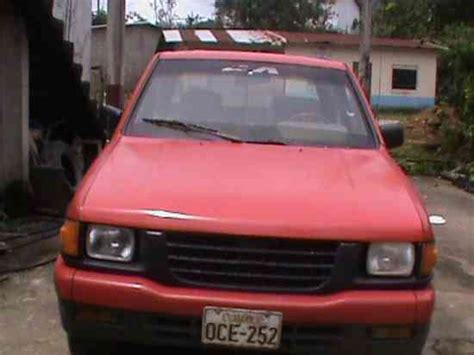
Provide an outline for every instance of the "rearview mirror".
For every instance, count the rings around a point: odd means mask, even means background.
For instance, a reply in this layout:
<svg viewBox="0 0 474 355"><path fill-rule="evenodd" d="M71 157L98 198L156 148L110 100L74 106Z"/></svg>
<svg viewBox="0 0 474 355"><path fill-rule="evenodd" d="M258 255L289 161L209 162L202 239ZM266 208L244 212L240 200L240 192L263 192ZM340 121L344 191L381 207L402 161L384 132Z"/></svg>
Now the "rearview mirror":
<svg viewBox="0 0 474 355"><path fill-rule="evenodd" d="M399 147L404 144L404 129L402 124L398 121L386 121L382 120L378 122L387 148L391 149Z"/></svg>

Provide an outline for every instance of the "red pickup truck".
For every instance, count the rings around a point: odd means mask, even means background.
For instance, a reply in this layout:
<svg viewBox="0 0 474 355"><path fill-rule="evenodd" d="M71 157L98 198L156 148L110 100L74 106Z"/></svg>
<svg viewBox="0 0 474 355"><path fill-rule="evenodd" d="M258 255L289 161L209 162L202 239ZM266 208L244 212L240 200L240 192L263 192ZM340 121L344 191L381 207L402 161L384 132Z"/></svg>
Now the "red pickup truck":
<svg viewBox="0 0 474 355"><path fill-rule="evenodd" d="M67 220L61 231L62 253L55 266L55 278L62 319L73 354L106 354L121 342L184 348L322 354L421 354L427 336L435 296L430 284L437 253L428 217L414 186L390 156L388 149L403 144L403 128L395 122L377 122L354 74L345 64L328 60L264 53L189 50L157 54L150 64L127 107L111 141L86 176L68 210Z"/></svg>

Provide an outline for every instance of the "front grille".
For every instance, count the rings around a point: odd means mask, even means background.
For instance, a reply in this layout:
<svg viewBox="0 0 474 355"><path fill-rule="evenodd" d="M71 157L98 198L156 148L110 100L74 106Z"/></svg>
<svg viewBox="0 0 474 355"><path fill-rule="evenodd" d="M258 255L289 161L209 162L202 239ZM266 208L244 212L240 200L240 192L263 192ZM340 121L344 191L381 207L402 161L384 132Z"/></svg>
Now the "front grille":
<svg viewBox="0 0 474 355"><path fill-rule="evenodd" d="M174 346L182 348L201 348L205 347L201 342L202 318L139 312L68 303L61 303L63 320L68 330L76 334L83 334L87 338L107 339L134 344ZM282 329L281 347L275 354L290 353L305 354L310 353L332 354L344 344L347 339L356 336L359 341L362 339L361 335L369 334L366 328L356 328L348 326L299 326L292 324L284 323ZM80 313L85 313L91 315L107 314L106 318L99 320L94 317L81 317ZM359 350L352 352L359 354Z"/></svg>
<svg viewBox="0 0 474 355"><path fill-rule="evenodd" d="M169 270L178 282L185 285L223 289L229 289L277 292L307 292L319 290L330 279L334 266L339 244L335 242L317 242L285 239L234 237L224 236L194 235L182 233L166 233L166 239L168 255L168 266Z"/></svg>
<svg viewBox="0 0 474 355"><path fill-rule="evenodd" d="M317 351L328 355L327 351L332 350L340 346L340 345L343 340L343 329L339 327L298 327L284 326L282 332L282 350L313 353Z"/></svg>
<svg viewBox="0 0 474 355"><path fill-rule="evenodd" d="M147 315L143 320L144 327L149 331L152 339L159 339L161 343L174 344L178 344L181 346L194 346L200 342L201 330L201 321L197 319L176 318L168 316L151 315Z"/></svg>
<svg viewBox="0 0 474 355"><path fill-rule="evenodd" d="M289 352L305 352L313 350L325 351L336 348L340 345L343 339L343 328L337 327L301 327L284 325L282 331L281 347L280 351ZM184 318L157 316L156 315L148 315L143 320L143 324L153 338L169 344L178 344L181 346L198 346L201 342L201 320L197 318L190 319Z"/></svg>

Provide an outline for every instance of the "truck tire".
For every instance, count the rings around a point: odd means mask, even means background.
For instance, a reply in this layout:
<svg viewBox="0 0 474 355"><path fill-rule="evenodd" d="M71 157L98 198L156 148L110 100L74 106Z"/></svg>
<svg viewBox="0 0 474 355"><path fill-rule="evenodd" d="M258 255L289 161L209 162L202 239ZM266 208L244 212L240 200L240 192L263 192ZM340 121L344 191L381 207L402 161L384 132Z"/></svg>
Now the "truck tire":
<svg viewBox="0 0 474 355"><path fill-rule="evenodd" d="M116 344L109 342L102 342L72 337L68 337L68 341L69 349L71 355L91 355L95 354L106 355L112 355L116 354Z"/></svg>

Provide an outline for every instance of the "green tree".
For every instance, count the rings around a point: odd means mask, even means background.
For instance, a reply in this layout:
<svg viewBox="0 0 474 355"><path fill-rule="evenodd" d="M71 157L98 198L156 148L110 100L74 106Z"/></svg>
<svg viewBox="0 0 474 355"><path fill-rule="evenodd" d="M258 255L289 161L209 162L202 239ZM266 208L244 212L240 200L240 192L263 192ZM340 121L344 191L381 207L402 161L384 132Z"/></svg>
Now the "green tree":
<svg viewBox="0 0 474 355"><path fill-rule="evenodd" d="M432 35L434 26L433 14L434 10L434 0L381 0L375 12L374 19L374 31L375 35L383 37L418 38L430 37Z"/></svg>
<svg viewBox="0 0 474 355"><path fill-rule="evenodd" d="M462 118L469 127L471 134L474 127L474 28L463 25L451 25L446 27L440 40L446 47L441 51L440 66L439 73L440 71L439 93L441 98L445 101L459 108Z"/></svg>
<svg viewBox="0 0 474 355"><path fill-rule="evenodd" d="M455 24L474 25L474 0L379 0L376 9L374 17L374 29L376 35L381 36L408 38L437 38L443 35L444 29L448 26Z"/></svg>
<svg viewBox="0 0 474 355"><path fill-rule="evenodd" d="M215 4L217 19L220 24L227 27L233 27L253 29L267 29L297 31L300 30L324 30L330 27L329 20L331 17L331 8L329 5L333 3L333 0L294 0L290 1L286 0L216 0Z"/></svg>
<svg viewBox="0 0 474 355"><path fill-rule="evenodd" d="M445 27L454 24L474 26L474 1L470 0L431 0L433 4L433 22L434 28L438 34L443 33Z"/></svg>

